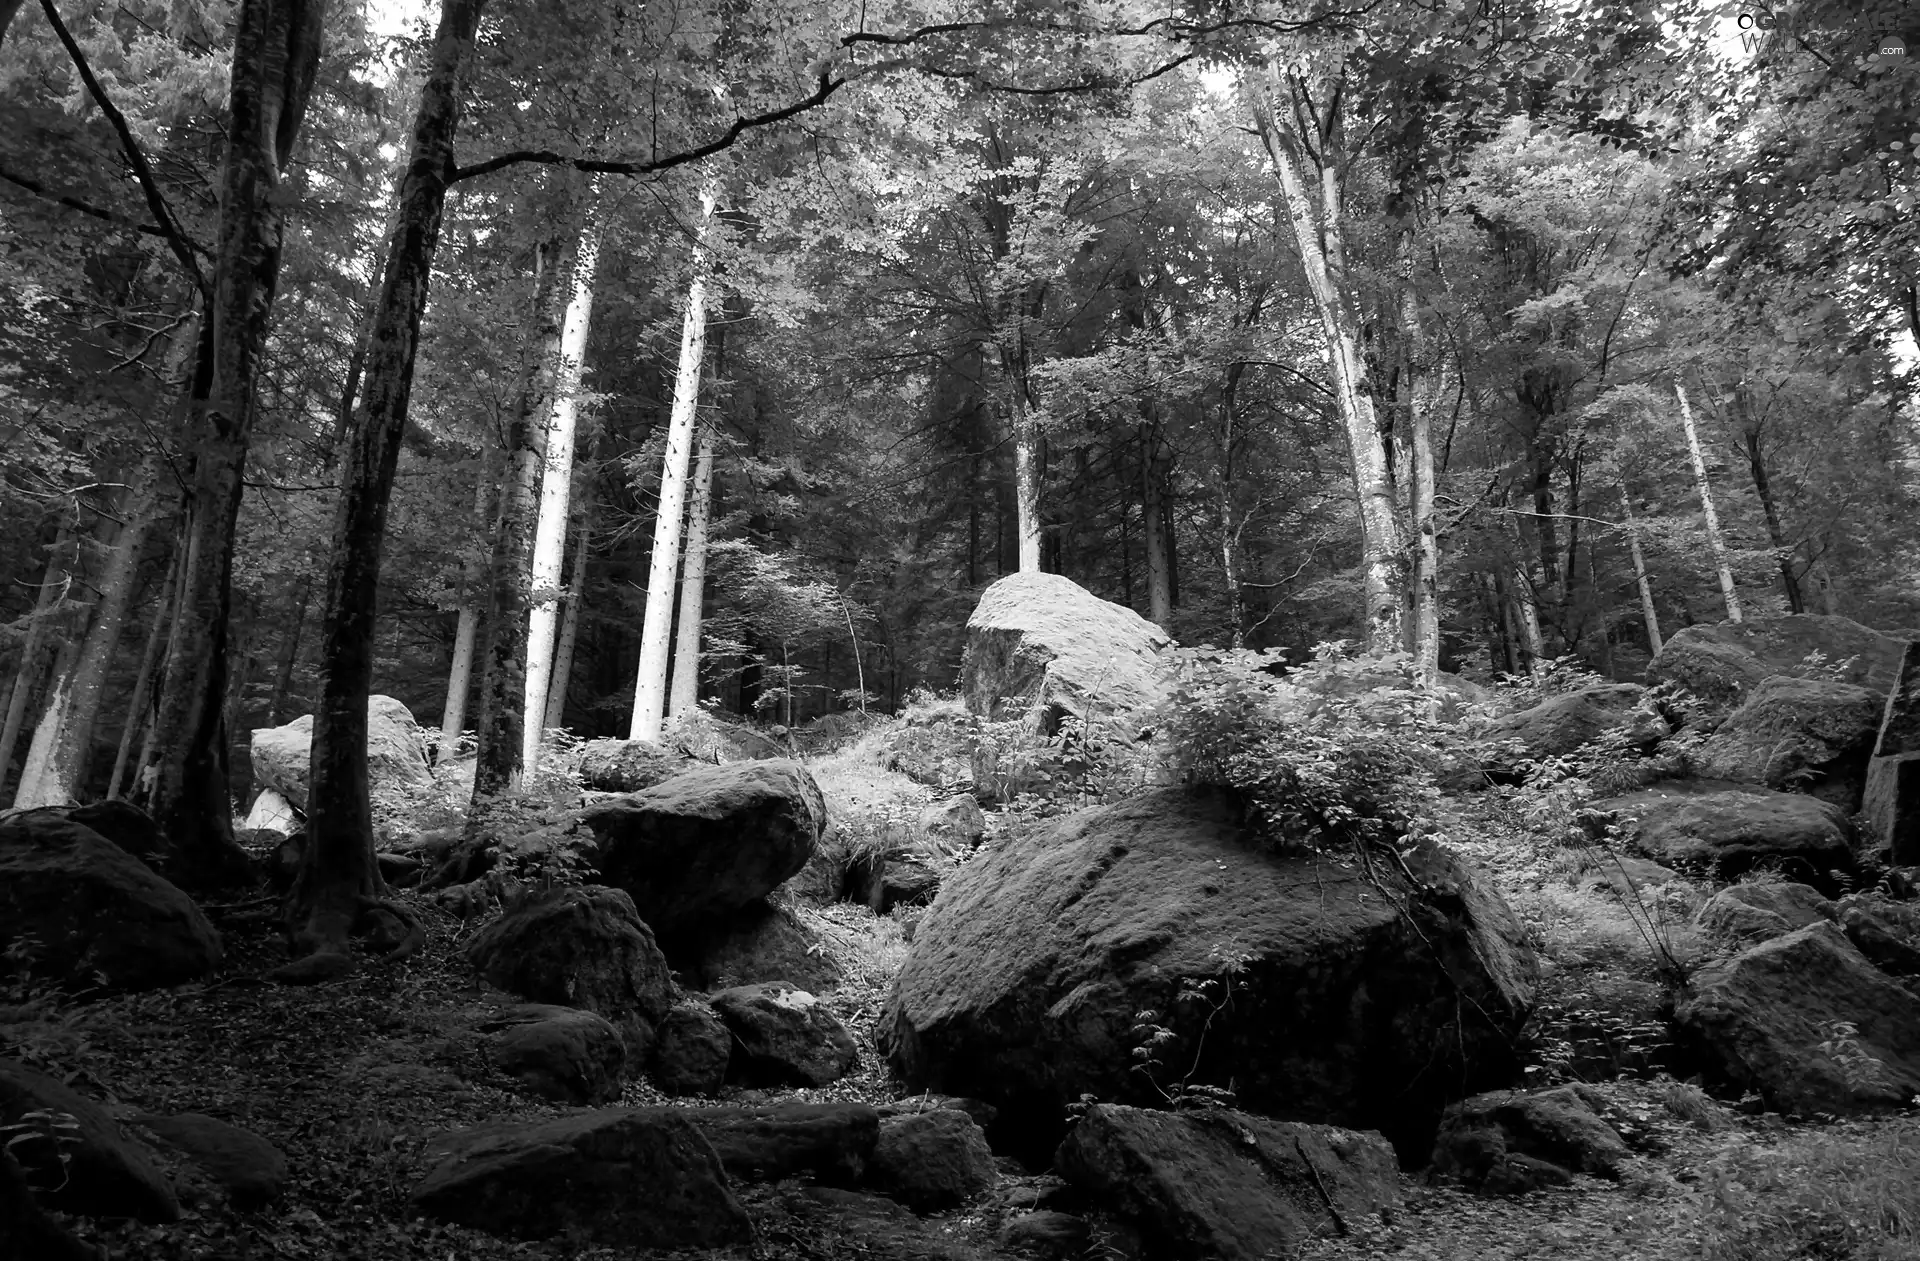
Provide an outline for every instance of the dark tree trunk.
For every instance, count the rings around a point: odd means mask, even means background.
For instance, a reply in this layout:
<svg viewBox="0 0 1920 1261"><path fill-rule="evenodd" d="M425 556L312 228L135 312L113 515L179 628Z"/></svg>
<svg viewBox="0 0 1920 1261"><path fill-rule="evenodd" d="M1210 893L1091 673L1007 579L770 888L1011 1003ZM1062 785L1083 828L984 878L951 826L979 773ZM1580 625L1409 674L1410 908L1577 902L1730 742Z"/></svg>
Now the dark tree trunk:
<svg viewBox="0 0 1920 1261"><path fill-rule="evenodd" d="M279 186L302 120L322 50L324 0L241 0L236 25L216 262L186 426L193 458L181 598L170 641L156 724L149 807L174 848L174 875L186 885L219 885L246 878L251 868L233 839L224 720L233 550L256 399L255 385L280 266L286 200Z"/></svg>
<svg viewBox="0 0 1920 1261"><path fill-rule="evenodd" d="M1794 568L1793 548L1787 539L1767 470L1759 430L1750 428L1744 437L1751 475L1763 508L1771 545L1779 570L1790 613L1800 614L1805 611L1803 594Z"/></svg>
<svg viewBox="0 0 1920 1261"><path fill-rule="evenodd" d="M311 600L312 579L310 574L301 576L295 584L293 622L287 633L264 723L268 727L275 726L291 689L292 676L296 665Z"/></svg>
<svg viewBox="0 0 1920 1261"><path fill-rule="evenodd" d="M153 676L166 642L166 631L172 617L178 570L182 559L181 550L176 546L156 602L143 653L130 696L107 791L108 798L119 798L134 744L151 719Z"/></svg>
<svg viewBox="0 0 1920 1261"><path fill-rule="evenodd" d="M312 748L307 845L289 907L289 925L299 945L315 954L344 954L358 915L384 889L374 856L367 762L367 702L371 687L375 636L375 601L387 507L407 415L419 336L443 214L460 109L462 72L475 37L483 0L443 0L429 66L413 125L408 167L399 187L399 216L389 239L379 304L369 342L362 393L342 445L341 483L321 633L322 680Z"/></svg>

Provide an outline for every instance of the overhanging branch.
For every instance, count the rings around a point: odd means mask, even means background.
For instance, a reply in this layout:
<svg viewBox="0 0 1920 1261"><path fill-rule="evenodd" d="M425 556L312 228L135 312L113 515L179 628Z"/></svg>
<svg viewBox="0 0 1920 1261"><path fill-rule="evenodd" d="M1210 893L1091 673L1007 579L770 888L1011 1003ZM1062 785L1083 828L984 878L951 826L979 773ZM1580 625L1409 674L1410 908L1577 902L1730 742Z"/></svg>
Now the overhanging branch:
<svg viewBox="0 0 1920 1261"><path fill-rule="evenodd" d="M34 180L0 166L0 179L24 189L52 202L115 226L162 238L167 236L166 230L151 223L141 222L66 194L56 192ZM206 255L206 248L189 240L189 245L196 253Z"/></svg>

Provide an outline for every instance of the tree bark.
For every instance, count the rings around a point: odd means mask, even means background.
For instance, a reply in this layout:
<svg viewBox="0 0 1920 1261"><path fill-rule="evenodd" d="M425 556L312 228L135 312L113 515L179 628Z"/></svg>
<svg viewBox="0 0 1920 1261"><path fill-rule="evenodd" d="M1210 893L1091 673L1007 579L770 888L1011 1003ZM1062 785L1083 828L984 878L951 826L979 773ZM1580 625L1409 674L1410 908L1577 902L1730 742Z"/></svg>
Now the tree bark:
<svg viewBox="0 0 1920 1261"><path fill-rule="evenodd" d="M710 425L701 427L689 512L684 562L680 580L679 611L669 702L669 716L677 718L692 712L697 708L705 577L715 436Z"/></svg>
<svg viewBox="0 0 1920 1261"><path fill-rule="evenodd" d="M171 622L181 553L177 546L173 551L149 626L142 657L130 695L107 791L108 799L119 798L134 745L151 718L151 698L153 677L166 641L166 631Z"/></svg>
<svg viewBox="0 0 1920 1261"><path fill-rule="evenodd" d="M1639 528L1631 506L1631 496L1623 485L1622 495L1627 535L1651 654L1657 656L1663 648L1663 643L1656 606L1652 592L1639 535Z"/></svg>
<svg viewBox="0 0 1920 1261"><path fill-rule="evenodd" d="M642 635L642 641L629 739L657 741L661 735L666 697L669 642L680 537L687 490L687 473L706 333L705 278L697 269L689 289L656 517ZM713 201L704 197L707 218L711 217Z"/></svg>
<svg viewBox="0 0 1920 1261"><path fill-rule="evenodd" d="M1762 507L1772 549L1776 559L1790 614L1805 613L1804 596L1793 564L1793 545L1788 541L1766 466L1760 433L1757 428L1749 428L1745 435L1745 445L1750 470Z"/></svg>
<svg viewBox="0 0 1920 1261"><path fill-rule="evenodd" d="M574 557L546 705L544 722L547 727L564 727L564 711L570 685L584 598L592 520L592 506L589 488L584 486L574 508L578 519Z"/></svg>
<svg viewBox="0 0 1920 1261"><path fill-rule="evenodd" d="M0 729L0 789L5 786L13 755L31 701L40 684L43 656L49 635L53 604L63 599L72 582L72 576L64 556L71 544L74 523L69 519L64 519L56 536L36 599Z"/></svg>
<svg viewBox="0 0 1920 1261"><path fill-rule="evenodd" d="M1032 421L1023 374L1008 366L1005 370L1014 453L1015 475L1015 517L1017 548L1017 571L1023 573L1042 573L1042 534L1040 522L1041 484L1039 435Z"/></svg>
<svg viewBox="0 0 1920 1261"><path fill-rule="evenodd" d="M1359 321L1345 257L1344 178L1348 160L1344 134L1344 81L1323 84L1322 105L1315 109L1303 80L1291 74L1275 76L1288 94L1289 112L1277 116L1266 93L1246 79L1242 89L1284 200L1323 334L1323 348L1348 447L1361 527L1365 638L1370 651L1393 652L1403 650L1407 579L1403 538L1389 462L1359 344ZM1310 184L1317 173L1317 202Z"/></svg>
<svg viewBox="0 0 1920 1261"><path fill-rule="evenodd" d="M398 189L399 212L389 242L362 390L343 441L341 479L322 628L322 676L312 744L307 843L288 907L289 926L298 944L313 954L343 954L366 901L385 889L374 858L367 764L367 708L374 657L375 603L387 506L407 415L420 331L444 209L448 174L454 169L453 139L459 119L463 67L475 37L483 0L443 0L412 129L408 166Z"/></svg>
<svg viewBox="0 0 1920 1261"><path fill-rule="evenodd" d="M293 622L286 632L286 639L276 671L274 684L264 722L264 726L271 727L277 725L291 691L292 679L297 663L311 603L313 581L311 573L303 573L293 585Z"/></svg>
<svg viewBox="0 0 1920 1261"><path fill-rule="evenodd" d="M1675 389L1680 406L1683 427L1690 451L1697 490L1700 497L1708 536L1727 610L1728 620L1736 623L1742 621L1742 613L1730 567L1728 552L1715 508L1701 445L1689 401L1682 385L1676 378Z"/></svg>
<svg viewBox="0 0 1920 1261"><path fill-rule="evenodd" d="M480 618L483 610L481 587L489 553L482 552L479 540L491 540L502 469L498 451L490 448L481 453L480 468L476 482L473 511L474 541L462 566L460 603L457 610L456 629L443 708L436 762L452 757L463 734Z"/></svg>
<svg viewBox="0 0 1920 1261"><path fill-rule="evenodd" d="M224 718L233 555L246 461L257 401L255 388L280 266L287 198L279 185L299 131L322 51L325 0L241 0L237 16L221 194L219 239L187 430L194 459L179 607L172 632L154 730L149 809L173 846L175 880L189 887L219 885L250 878L251 867L233 839Z"/></svg>
<svg viewBox="0 0 1920 1261"><path fill-rule="evenodd" d="M531 773L537 766L540 742L546 724L559 617L559 603L575 450L579 395L594 299L600 226L598 206L590 206L579 235L571 277L571 291L564 319L554 396L545 427L538 511L532 549L522 746L523 773Z"/></svg>
<svg viewBox="0 0 1920 1261"><path fill-rule="evenodd" d="M1437 714L1439 706L1439 657L1440 643L1438 577L1439 550L1435 504L1435 472L1431 425L1431 409L1436 375L1419 315L1418 300L1413 281L1413 231L1410 225L1401 236L1401 319L1408 342L1407 389L1410 402L1408 490L1409 516L1415 540L1411 588L1412 644L1416 685L1426 695L1430 714Z"/></svg>
<svg viewBox="0 0 1920 1261"><path fill-rule="evenodd" d="M1172 615L1171 568L1169 549L1169 533L1165 497L1167 473L1163 442L1156 426L1150 425L1141 430L1142 460L1143 544L1147 569L1149 619L1165 630L1169 629Z"/></svg>

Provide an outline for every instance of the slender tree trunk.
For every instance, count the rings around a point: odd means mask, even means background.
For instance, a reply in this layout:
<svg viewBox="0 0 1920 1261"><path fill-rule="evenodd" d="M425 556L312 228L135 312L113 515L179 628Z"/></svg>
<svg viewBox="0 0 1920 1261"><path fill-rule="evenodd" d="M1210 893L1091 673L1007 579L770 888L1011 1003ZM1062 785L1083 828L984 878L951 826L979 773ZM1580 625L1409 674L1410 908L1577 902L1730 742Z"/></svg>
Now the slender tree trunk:
<svg viewBox="0 0 1920 1261"><path fill-rule="evenodd" d="M689 510L684 563L680 581L678 621L668 711L676 719L697 709L706 562L714 455L714 434L710 425L701 427Z"/></svg>
<svg viewBox="0 0 1920 1261"><path fill-rule="evenodd" d="M545 428L543 465L531 562L529 627L527 645L521 762L529 775L536 768L546 720L558 625L558 606L569 515L579 398L594 299L601 215L597 206L589 207L578 239L560 345L554 397Z"/></svg>
<svg viewBox="0 0 1920 1261"><path fill-rule="evenodd" d="M1438 582L1439 546L1435 508L1435 472L1431 425L1432 400L1436 397L1439 372L1431 362L1431 349L1421 325L1413 272L1414 229L1410 223L1401 236L1401 320L1408 345L1406 366L1410 404L1407 483L1410 522L1415 542L1410 598L1415 683L1428 698L1429 713L1438 713L1440 636Z"/></svg>
<svg viewBox="0 0 1920 1261"><path fill-rule="evenodd" d="M687 486L687 475L706 334L706 289L704 276L697 271L689 287L653 540L639 662L629 739L659 741L666 700L668 659L676 572ZM713 202L706 200L706 213L710 218Z"/></svg>
<svg viewBox="0 0 1920 1261"><path fill-rule="evenodd" d="M292 679L298 660L312 599L313 582L311 573L303 573L293 586L293 621L286 633L286 639L276 671L275 680L268 708L263 721L266 728L277 725L291 691Z"/></svg>
<svg viewBox="0 0 1920 1261"><path fill-rule="evenodd" d="M1546 659L1543 637L1537 611L1536 600L1537 585L1528 572L1525 563L1520 563L1515 570L1515 580L1512 588L1515 611L1520 629L1528 673L1537 673Z"/></svg>
<svg viewBox="0 0 1920 1261"><path fill-rule="evenodd" d="M1730 567L1728 552L1715 508L1701 445L1689 401L1682 385L1676 378L1675 389L1680 405L1682 421L1692 460L1697 490L1701 499L1708 536L1727 610L1728 620L1736 623L1742 621L1742 613Z"/></svg>
<svg viewBox="0 0 1920 1261"><path fill-rule="evenodd" d="M34 728L13 799L14 809L69 804L68 799L58 786L53 763L55 752L71 703L71 687L79 656L79 640L70 634L63 636L57 648L41 708L41 716Z"/></svg>
<svg viewBox="0 0 1920 1261"><path fill-rule="evenodd" d="M1623 485L1622 494L1627 534L1651 655L1657 656L1662 650L1663 644L1656 606L1651 588L1636 519L1633 513L1630 495Z"/></svg>
<svg viewBox="0 0 1920 1261"><path fill-rule="evenodd" d="M1015 512L1017 547L1017 571L1023 573L1042 573L1042 533L1040 521L1041 481L1039 435L1032 421L1024 383L1016 371L1009 370L1007 383L1015 465Z"/></svg>
<svg viewBox="0 0 1920 1261"><path fill-rule="evenodd" d="M484 605L483 587L503 473L502 452L490 448L482 452L473 505L473 543L462 566L461 601L457 609L456 628L443 711L436 762L452 757L465 727L478 628ZM488 551L483 551L481 540L487 540Z"/></svg>
<svg viewBox="0 0 1920 1261"><path fill-rule="evenodd" d="M564 709L570 685L585 592L592 513L592 506L588 487L583 486L575 511L578 518L574 558L545 711L545 726L564 727Z"/></svg>
<svg viewBox="0 0 1920 1261"><path fill-rule="evenodd" d="M4 786L29 705L40 684L44 655L50 635L53 605L64 599L73 580L66 557L74 533L72 519L63 519L50 552L42 582L36 595L34 607L0 728L0 788Z"/></svg>
<svg viewBox="0 0 1920 1261"><path fill-rule="evenodd" d="M1142 430L1142 461L1143 543L1147 569L1149 619L1165 630L1169 628L1172 614L1171 569L1168 522L1165 498L1167 479L1163 447L1157 428L1150 426Z"/></svg>
<svg viewBox="0 0 1920 1261"><path fill-rule="evenodd" d="M1790 614L1805 613L1804 596L1793 564L1793 547L1787 538L1766 467L1759 429L1749 429L1745 435L1745 445L1751 474L1762 505L1770 542L1778 567Z"/></svg>
<svg viewBox="0 0 1920 1261"><path fill-rule="evenodd" d="M371 688L375 635L374 613L387 506L407 415L420 330L443 213L462 92L462 73L478 24L483 0L443 0L412 129L408 165L398 189L399 210L389 241L362 391L342 443L342 467L321 640L321 691L315 719L309 794L308 841L287 910L298 943L314 953L345 954L353 926L367 901L385 889L374 856L367 762L367 704Z"/></svg>
<svg viewBox="0 0 1920 1261"><path fill-rule="evenodd" d="M1242 87L1285 203L1324 337L1324 352L1349 451L1362 533L1365 642L1371 651L1392 652L1404 648L1407 572L1393 479L1359 343L1359 324L1345 257L1343 82L1325 83L1317 110L1302 79L1280 75L1291 105L1287 115L1278 117L1266 94L1248 79ZM1311 187L1310 172L1318 174L1318 206Z"/></svg>
<svg viewBox="0 0 1920 1261"><path fill-rule="evenodd" d="M108 798L119 798L135 743L151 719L151 702L153 677L166 643L166 631L171 622L181 553L177 546L173 551L149 627L141 660L130 695L107 791Z"/></svg>
<svg viewBox="0 0 1920 1261"><path fill-rule="evenodd" d="M218 885L250 878L251 867L233 838L224 719L233 556L246 461L257 402L255 380L264 351L281 258L286 198L279 181L292 153L322 52L325 0L241 0L237 15L216 258L188 427L193 466L179 610L173 626L154 731L149 809L173 846L177 881L190 886Z"/></svg>

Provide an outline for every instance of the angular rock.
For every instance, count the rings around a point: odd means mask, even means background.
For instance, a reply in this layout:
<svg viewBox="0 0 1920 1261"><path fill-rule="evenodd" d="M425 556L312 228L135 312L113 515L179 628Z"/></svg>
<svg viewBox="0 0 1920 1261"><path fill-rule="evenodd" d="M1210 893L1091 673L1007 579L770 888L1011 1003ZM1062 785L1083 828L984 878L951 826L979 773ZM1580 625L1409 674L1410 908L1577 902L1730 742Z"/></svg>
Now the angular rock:
<svg viewBox="0 0 1920 1261"><path fill-rule="evenodd" d="M1843 899L1838 905L1837 920L1846 936L1864 956L1883 972L1896 977L1920 977L1920 904L1892 901L1870 894L1855 894Z"/></svg>
<svg viewBox="0 0 1920 1261"><path fill-rule="evenodd" d="M257 1208L278 1199L290 1174L285 1154L270 1141L247 1129L204 1114L186 1113L173 1115L141 1114L133 1122L156 1136L163 1143L184 1155L225 1191L238 1208Z"/></svg>
<svg viewBox="0 0 1920 1261"><path fill-rule="evenodd" d="M666 1094L675 1096L716 1094L724 1083L731 1050L731 1035L717 1013L705 1002L689 1000L674 1005L657 1027L648 1074L655 1085Z"/></svg>
<svg viewBox="0 0 1920 1261"><path fill-rule="evenodd" d="M1856 868L1853 827L1847 816L1832 804L1808 796L1712 781L1663 782L1639 791L1593 803L1593 811L1618 820L1623 840L1665 866L1730 880L1758 867L1776 868L1785 877L1828 892L1837 886L1833 872L1850 873Z"/></svg>
<svg viewBox="0 0 1920 1261"><path fill-rule="evenodd" d="M749 906L801 870L818 843L826 824L826 806L817 784L802 765L786 758L691 769L651 788L585 808L578 816L596 837L595 865L606 882L630 893L642 917L666 942L695 932L714 917Z"/></svg>
<svg viewBox="0 0 1920 1261"><path fill-rule="evenodd" d="M539 1239L561 1234L585 1243L626 1248L711 1248L747 1244L753 1236L750 1219L733 1193L714 1147L678 1108L607 1108L532 1123L496 1122L439 1136L426 1149L433 1167L411 1193L411 1204L419 1213L514 1239Z"/></svg>
<svg viewBox="0 0 1920 1261"><path fill-rule="evenodd" d="M1000 1247L1019 1254L1039 1258L1043 1261L1069 1261L1085 1254L1092 1240L1091 1227L1084 1218L1053 1210L1041 1210L1019 1214L1009 1219L1000 1230L998 1240Z"/></svg>
<svg viewBox="0 0 1920 1261"><path fill-rule="evenodd" d="M668 963L625 892L598 886L561 887L505 913L474 935L465 947L468 961L485 980L512 994L534 1002L581 1008L606 1018L623 1032L631 1064L643 1062L655 1026L675 1001L676 993Z"/></svg>
<svg viewBox="0 0 1920 1261"><path fill-rule="evenodd" d="M883 1117L911 1115L950 1110L964 1113L973 1119L974 1123L984 1130L993 1125L999 1110L982 1100L927 1092L922 1093L878 1105L878 1110Z"/></svg>
<svg viewBox="0 0 1920 1261"><path fill-rule="evenodd" d="M1920 863L1920 640L1907 644L1895 686L1889 689L1874 750L1867 768L1862 807L1871 844L1887 851L1888 861L1897 865Z"/></svg>
<svg viewBox="0 0 1920 1261"><path fill-rule="evenodd" d="M1893 685L1904 644L1901 640L1840 616L1799 614L1686 627L1671 636L1646 670L1649 682L1675 681L1723 713L1738 706L1766 677L1800 671L1807 656L1816 651L1825 654L1825 666L1836 667L1851 657L1852 663L1839 673L1840 681L1882 692Z"/></svg>
<svg viewBox="0 0 1920 1261"><path fill-rule="evenodd" d="M1136 1224L1153 1250L1186 1261L1265 1261L1276 1254L1289 1255L1307 1238L1391 1209L1397 1200L1398 1172L1393 1150L1380 1135L1325 1126L1291 1123L1220 1108L1174 1113L1099 1103L1089 1109L1060 1146L1054 1162L1061 1174L1104 1206Z"/></svg>
<svg viewBox="0 0 1920 1261"><path fill-rule="evenodd" d="M148 813L124 799L110 799L84 805L61 808L64 815L72 822L93 830L121 849L163 873L170 845L160 827Z"/></svg>
<svg viewBox="0 0 1920 1261"><path fill-rule="evenodd" d="M970 853L978 846L986 831L985 816L976 800L969 795L953 797L925 805L919 813L915 830L917 843L949 857L958 857Z"/></svg>
<svg viewBox="0 0 1920 1261"><path fill-rule="evenodd" d="M993 1155L982 1130L966 1113L956 1110L937 1110L890 1116L879 1122L878 1142L873 1155L873 1183L881 1192L920 1213L938 1212L965 1204L990 1188L998 1177Z"/></svg>
<svg viewBox="0 0 1920 1261"><path fill-rule="evenodd" d="M19 948L35 976L74 989L138 990L177 985L202 977L218 966L222 955L219 935L194 902L141 860L54 808L19 811L0 821L0 949Z"/></svg>
<svg viewBox="0 0 1920 1261"><path fill-rule="evenodd" d="M377 695L368 698L368 765L370 786L378 790L403 790L432 783L432 774L426 758L424 737L409 708L392 697ZM280 727L253 730L251 742L251 761L255 786L274 789L301 813L306 811L313 717L308 714Z"/></svg>
<svg viewBox="0 0 1920 1261"><path fill-rule="evenodd" d="M733 912L715 916L711 922L666 944L668 961L692 985L706 990L771 981L785 981L814 993L824 993L838 986L845 977L840 965L825 951L818 934L786 908L761 898Z"/></svg>
<svg viewBox="0 0 1920 1261"><path fill-rule="evenodd" d="M1165 693L1158 674L1160 652L1172 642L1162 629L1125 606L1100 599L1061 574L1017 573L999 579L985 589L968 621L961 685L971 714L997 719L1033 713L1049 735L1064 716L1127 723L1158 702Z"/></svg>
<svg viewBox="0 0 1920 1261"><path fill-rule="evenodd" d="M69 1163L63 1172L50 1139L40 1137L13 1144L12 1153L24 1169L39 1201L48 1208L88 1217L131 1217L146 1223L163 1224L180 1220L180 1205L171 1187L146 1154L98 1105L47 1075L15 1060L0 1059L0 1126L21 1124L26 1113L36 1111L67 1115L78 1125L77 1140L65 1145Z"/></svg>
<svg viewBox="0 0 1920 1261"><path fill-rule="evenodd" d="M886 914L897 906L917 906L929 904L937 894L942 878L942 872L932 861L910 850L895 850L857 861L849 865L846 874L847 900L864 904L876 914Z"/></svg>
<svg viewBox="0 0 1920 1261"><path fill-rule="evenodd" d="M287 798L274 788L267 787L260 790L238 830L243 833L272 833L282 837L289 836L303 827L302 817ZM264 844L266 838L255 836L254 844Z"/></svg>
<svg viewBox="0 0 1920 1261"><path fill-rule="evenodd" d="M621 1032L603 1016L583 1009L541 1004L526 1004L490 1013L478 1027L490 1035L487 1050L494 1065L539 1098L575 1105L598 1105L619 1100L628 1052Z"/></svg>
<svg viewBox="0 0 1920 1261"><path fill-rule="evenodd" d="M1696 758L1700 776L1758 784L1771 788L1805 791L1850 813L1858 809L1882 707L1881 694L1865 687L1818 679L1777 676L1760 681L1741 704L1712 734Z"/></svg>
<svg viewBox="0 0 1920 1261"><path fill-rule="evenodd" d="M1541 1183L1565 1183L1573 1172L1618 1179L1632 1153L1617 1131L1601 1117L1582 1086L1563 1086L1545 1090L1488 1092L1454 1104L1445 1112L1431 1162L1435 1174L1459 1180L1470 1189L1500 1193L1530 1189ZM1541 1171L1540 1164L1551 1166L1554 1172Z"/></svg>
<svg viewBox="0 0 1920 1261"><path fill-rule="evenodd" d="M642 740L599 739L586 742L582 749L579 774L584 787L593 790L626 793L650 788L682 772L706 764L692 758L683 751Z"/></svg>
<svg viewBox="0 0 1920 1261"><path fill-rule="evenodd" d="M1581 879L1582 887L1591 891L1610 890L1623 901L1644 899L1679 877L1679 873L1646 859L1599 847L1579 851L1587 864Z"/></svg>
<svg viewBox="0 0 1920 1261"><path fill-rule="evenodd" d="M1695 923L1704 933L1728 941L1753 942L1783 935L1813 923L1836 918L1836 907L1816 890L1800 883L1737 883L1718 892L1703 905L1695 916Z"/></svg>
<svg viewBox="0 0 1920 1261"><path fill-rule="evenodd" d="M745 1182L772 1182L803 1175L834 1185L855 1186L866 1176L882 1131L880 1115L866 1104L848 1103L795 1103L686 1109L685 1114L712 1144L729 1176Z"/></svg>
<svg viewBox="0 0 1920 1261"><path fill-rule="evenodd" d="M1699 970L1675 1010L1676 1038L1726 1083L1759 1093L1773 1109L1791 1113L1850 1112L1901 1107L1920 1090L1920 999L1874 968L1834 925L1823 920ZM1836 1046L1839 1056L1820 1049L1823 1042L1835 1043L1842 1021L1857 1028L1853 1048Z"/></svg>
<svg viewBox="0 0 1920 1261"><path fill-rule="evenodd" d="M1525 758L1534 760L1564 756L1607 733L1619 731L1637 745L1651 745L1671 732L1665 720L1646 702L1644 689L1635 684L1613 684L1552 696L1527 709L1492 720L1479 735L1485 741L1517 740ZM1504 771L1516 769L1497 757L1489 762L1489 769Z"/></svg>
<svg viewBox="0 0 1920 1261"><path fill-rule="evenodd" d="M709 1001L734 1038L728 1075L748 1085L824 1086L846 1075L857 1061L857 1048L850 1034L811 994L781 981L728 988L710 995Z"/></svg>
<svg viewBox="0 0 1920 1261"><path fill-rule="evenodd" d="M1422 844L1407 855L1420 889L1391 867L1376 866L1372 878L1356 864L1296 850L1270 855L1241 837L1239 813L1225 800L1163 790L1057 820L982 852L952 875L922 922L880 1017L877 1040L906 1087L978 1097L1002 1109L995 1141L1040 1157L1057 1141L1064 1108L1084 1093L1119 1100L1157 1097L1133 1066L1137 1012L1154 1010L1176 1037L1163 1059L1197 1083L1234 1088L1249 1111L1385 1129L1424 1158L1440 1111L1455 1095L1509 1084L1518 1071L1509 1040L1530 1007L1536 965L1510 910L1477 875L1438 846ZM1213 1016L1175 999L1183 983L1202 980L1231 988L1231 1001Z"/></svg>

